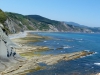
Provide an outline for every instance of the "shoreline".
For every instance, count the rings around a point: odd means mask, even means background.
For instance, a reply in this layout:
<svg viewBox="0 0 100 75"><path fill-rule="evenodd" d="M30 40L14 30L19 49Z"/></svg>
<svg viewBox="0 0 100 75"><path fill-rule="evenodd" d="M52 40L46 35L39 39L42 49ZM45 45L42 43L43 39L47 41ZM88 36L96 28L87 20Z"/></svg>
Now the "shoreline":
<svg viewBox="0 0 100 75"><path fill-rule="evenodd" d="M31 31L26 31L25 34L25 36L23 36L21 34L16 38L15 37L11 38L13 41L13 42L17 42L15 43L20 44L21 47L16 49L16 52L20 54L20 55L26 59L24 62L22 61L18 64L17 65L15 64L14 66L10 67L1 73L3 73L5 75L18 75L25 74L31 71L36 71L41 69L42 67L37 63L44 63L48 65L52 65L58 63L60 61L64 61L62 60L68 61L78 59L84 56L90 55L95 53L94 52L84 51L75 52L66 54L50 55L40 55L42 54L38 55L34 54L35 51L42 51L49 50L49 49L48 47L36 46L30 47L32 46L28 46L24 43L27 43L31 41L34 42L33 40L40 39L39 42L41 39L45 39L43 40L47 39L41 36L36 35L32 35L28 36L28 32L33 32ZM21 35L21 37L19 37L20 35ZM26 34L27 32L27 36ZM16 36L16 34L14 35ZM37 40L36 42L38 42ZM33 39L30 39L31 38Z"/></svg>
<svg viewBox="0 0 100 75"><path fill-rule="evenodd" d="M23 32L19 32L19 33L11 34L8 36L10 39L23 38L27 36L28 33L30 32L52 32L52 31L31 31L31 30L30 31L28 30ZM79 32L66 32L66 33L79 33ZM93 33L87 33L87 34L93 34ZM58 32L58 31L57 31ZM84 34L84 33L83 33ZM95 34L95 33L94 34Z"/></svg>

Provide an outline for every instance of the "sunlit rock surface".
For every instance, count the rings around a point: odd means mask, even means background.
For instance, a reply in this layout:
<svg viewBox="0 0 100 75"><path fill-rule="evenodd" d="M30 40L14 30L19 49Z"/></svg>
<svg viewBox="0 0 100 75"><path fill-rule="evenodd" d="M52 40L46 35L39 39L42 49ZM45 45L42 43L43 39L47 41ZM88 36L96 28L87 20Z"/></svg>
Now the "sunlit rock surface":
<svg viewBox="0 0 100 75"><path fill-rule="evenodd" d="M16 53L15 48L15 47L19 47L11 41L5 33L5 31L3 31L3 26L4 25L0 24L0 72L3 71L9 67L15 64L20 61L24 60L20 55Z"/></svg>

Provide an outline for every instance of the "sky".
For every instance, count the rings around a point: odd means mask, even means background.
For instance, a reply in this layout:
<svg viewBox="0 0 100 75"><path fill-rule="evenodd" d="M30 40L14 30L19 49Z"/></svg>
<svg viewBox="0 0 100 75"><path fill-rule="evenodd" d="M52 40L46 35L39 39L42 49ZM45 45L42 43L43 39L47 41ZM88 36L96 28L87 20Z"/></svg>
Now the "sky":
<svg viewBox="0 0 100 75"><path fill-rule="evenodd" d="M4 10L2 11L13 12L25 15L40 15L47 18L54 20L63 21L72 22L79 23L79 24L88 26L93 27L100 27L100 0L0 0L0 9Z"/></svg>

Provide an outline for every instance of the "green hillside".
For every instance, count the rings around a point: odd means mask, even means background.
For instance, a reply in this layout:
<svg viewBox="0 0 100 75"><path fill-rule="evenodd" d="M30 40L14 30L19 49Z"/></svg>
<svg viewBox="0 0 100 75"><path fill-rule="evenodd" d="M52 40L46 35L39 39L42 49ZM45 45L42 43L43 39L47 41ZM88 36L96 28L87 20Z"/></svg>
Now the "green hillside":
<svg viewBox="0 0 100 75"><path fill-rule="evenodd" d="M23 28L21 27L27 27L28 30L35 30L46 31L50 30L57 31L63 31L78 32L85 32L86 29L87 28L81 28L76 26L70 25L68 25L62 22L53 20L43 17L39 15L23 15L15 13L10 12L6 12L6 15L12 19L13 19L14 22L18 22L17 21L21 22L21 24L19 23L17 23L19 27ZM91 30L87 30L89 31L86 31L87 32L91 32ZM50 28L51 25L52 28Z"/></svg>
<svg viewBox="0 0 100 75"><path fill-rule="evenodd" d="M19 32L25 30L31 30L46 31L52 31L67 32L82 32L87 33L96 32L100 32L100 29L97 28L93 29L95 28L83 27L77 26L69 24L67 24L64 22L53 20L43 17L39 15L24 15L16 13L8 12L3 12L1 9L0 12L0 21L3 25L4 24L5 29L9 31L10 28L10 32L15 33L15 32ZM7 20L7 21L5 24L4 22Z"/></svg>
<svg viewBox="0 0 100 75"><path fill-rule="evenodd" d="M6 21L7 17L4 12L0 9L0 21L2 24Z"/></svg>
<svg viewBox="0 0 100 75"><path fill-rule="evenodd" d="M37 15L27 15L28 18L31 18L40 22L42 22L48 24L58 24L59 22L60 21L51 20L47 18Z"/></svg>

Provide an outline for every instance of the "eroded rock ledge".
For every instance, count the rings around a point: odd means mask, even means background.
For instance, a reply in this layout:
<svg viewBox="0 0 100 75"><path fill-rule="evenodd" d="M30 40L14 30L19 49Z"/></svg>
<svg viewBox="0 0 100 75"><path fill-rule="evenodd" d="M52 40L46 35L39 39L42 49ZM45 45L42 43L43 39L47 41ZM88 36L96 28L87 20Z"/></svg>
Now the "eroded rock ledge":
<svg viewBox="0 0 100 75"><path fill-rule="evenodd" d="M80 52L76 52L67 54L51 55L46 55L34 56L30 59L25 60L27 61L18 62L10 67L4 70L1 74L2 75L19 75L23 73L27 72L31 70L35 70L40 69L42 68L37 64L40 63L44 63L48 65L52 65L58 63L59 61L66 60L64 61L74 60L82 57L85 56L89 55L94 53L95 52L81 51Z"/></svg>
<svg viewBox="0 0 100 75"><path fill-rule="evenodd" d="M19 43L17 44L20 44L21 47L20 48L16 48L16 53L20 54L21 55L20 57L16 56L18 57L9 57L8 61L7 59L5 60L0 59L0 75L20 75L24 74L24 75L30 71L32 71L30 70L34 71L38 70L43 69L39 64L40 63L44 63L48 65L52 65L58 63L58 62L63 60L67 61L74 60L80 58L84 56L86 56L94 53L95 52L83 51L70 53L66 54L50 55L38 55L34 54L34 51L40 51L49 50L49 48L47 47L35 46L31 47L24 44L31 41L34 42L31 40L35 40L38 39L36 40L44 39L44 37L38 36L27 36L27 38L16 39L12 41ZM21 57L22 55L24 57ZM30 38L32 39L29 39Z"/></svg>

